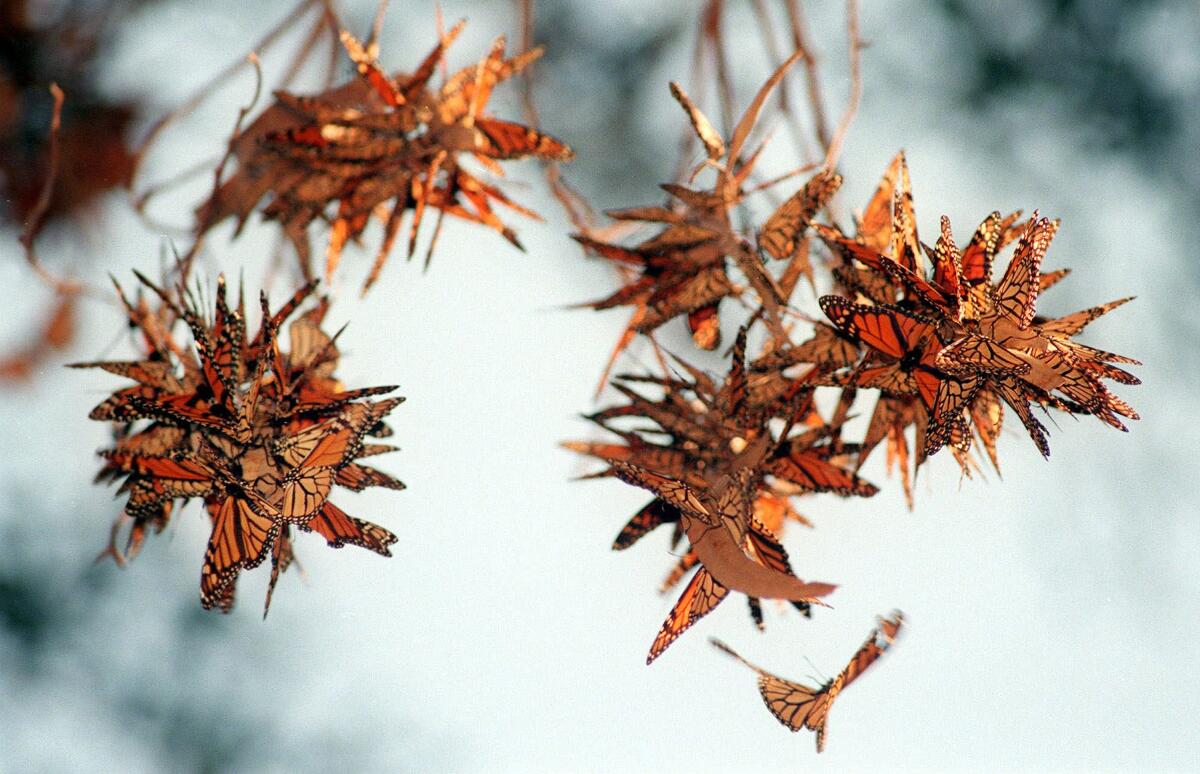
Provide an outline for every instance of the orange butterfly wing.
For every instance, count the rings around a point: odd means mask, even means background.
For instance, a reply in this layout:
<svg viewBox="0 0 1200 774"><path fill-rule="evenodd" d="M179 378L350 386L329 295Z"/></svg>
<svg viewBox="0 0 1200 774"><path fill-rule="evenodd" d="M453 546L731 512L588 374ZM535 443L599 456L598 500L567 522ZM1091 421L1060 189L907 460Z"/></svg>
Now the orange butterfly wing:
<svg viewBox="0 0 1200 774"><path fill-rule="evenodd" d="M933 335L935 328L934 322L907 313L893 307L874 307L851 303L842 297L826 295L820 298L820 304L826 315L836 327L871 347L899 360L916 348L921 341Z"/></svg>
<svg viewBox="0 0 1200 774"><path fill-rule="evenodd" d="M655 498L635 514L619 533L612 546L613 550L623 550L628 548L650 531L665 523L678 522L680 517L678 509L659 498Z"/></svg>
<svg viewBox="0 0 1200 774"><path fill-rule="evenodd" d="M230 585L240 570L255 567L265 559L268 547L277 534L278 526L274 520L259 513L243 498L231 495L208 507L214 524L206 552L201 577L201 602L205 609L220 605L223 591Z"/></svg>
<svg viewBox="0 0 1200 774"><path fill-rule="evenodd" d="M550 136L518 123L481 117L475 119L475 128L480 132L475 149L480 153L493 159L510 159L532 156L541 159L556 161L570 161L574 156L573 151L565 144Z"/></svg>
<svg viewBox="0 0 1200 774"><path fill-rule="evenodd" d="M831 492L845 497L852 496L870 497L878 492L877 487L827 461L810 451L795 451L788 455L776 459L771 462L771 473L811 492Z"/></svg>
<svg viewBox="0 0 1200 774"><path fill-rule="evenodd" d="M728 595L728 590L714 579L704 567L700 567L672 609L650 648L646 663L650 664L685 631L715 608Z"/></svg>
<svg viewBox="0 0 1200 774"><path fill-rule="evenodd" d="M1025 329L1035 316L1037 298L1041 282L1040 263L1058 228L1058 222L1044 217L1031 222L1019 241L1014 256L994 294L997 310L1017 321L1020 328Z"/></svg>
<svg viewBox="0 0 1200 774"><path fill-rule="evenodd" d="M318 533L325 538L330 547L339 548L345 545L356 545L386 556L391 556L389 546L397 542L397 537L389 531L375 524L351 517L330 502L326 501L316 515L312 516L307 523L300 525L301 529Z"/></svg>

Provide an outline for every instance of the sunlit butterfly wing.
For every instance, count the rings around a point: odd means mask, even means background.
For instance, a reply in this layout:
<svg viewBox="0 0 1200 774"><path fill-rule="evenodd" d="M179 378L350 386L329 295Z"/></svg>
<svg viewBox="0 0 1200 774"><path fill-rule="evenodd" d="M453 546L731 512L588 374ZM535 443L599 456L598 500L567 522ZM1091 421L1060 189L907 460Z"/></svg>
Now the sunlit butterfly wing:
<svg viewBox="0 0 1200 774"><path fill-rule="evenodd" d="M820 306L834 326L872 348L898 359L902 358L934 333L935 325L932 321L891 307L874 307L851 303L840 296L824 296L820 298Z"/></svg>
<svg viewBox="0 0 1200 774"><path fill-rule="evenodd" d="M1027 430L1042 456L1048 458L1050 454L1046 428L1033 414L1028 400L1023 391L1014 379L1001 379L993 383L997 394L1011 407Z"/></svg>
<svg viewBox="0 0 1200 774"><path fill-rule="evenodd" d="M1040 286L1040 267L1041 261L1059 225L1059 221L1041 218L1032 221L1018 243L1014 256L1001 281L995 289L995 304L998 311L1016 320L1022 329L1028 327L1036 312L1036 301Z"/></svg>
<svg viewBox="0 0 1200 774"><path fill-rule="evenodd" d="M239 496L229 495L209 506L212 522L212 532L206 552L201 577L201 601L204 608L210 609L221 602L223 589L232 582L240 570L255 567L266 558L267 550L277 533L278 525L272 518L262 515L245 499Z"/></svg>
<svg viewBox="0 0 1200 774"><path fill-rule="evenodd" d="M929 423L926 430L924 452L926 456L931 456L950 441L956 429L962 430L964 412L969 406L981 384L981 380L974 376L963 379L946 379L939 382L935 399L932 408L929 412ZM966 435L966 441L959 441L960 447L962 443L969 443L970 436Z"/></svg>
<svg viewBox="0 0 1200 774"><path fill-rule="evenodd" d="M336 471L335 480L336 484L354 491L362 491L369 487L380 487L399 491L406 488L405 484L399 480L385 473L374 468L356 463L348 463Z"/></svg>
<svg viewBox="0 0 1200 774"><path fill-rule="evenodd" d="M1127 297L1058 318L1044 321L1036 325L1039 334L1050 336L1063 337L1072 336L1080 332L1090 323L1105 314L1132 300L1134 297Z"/></svg>
<svg viewBox="0 0 1200 774"><path fill-rule="evenodd" d="M808 363L838 367L851 365L857 361L859 353L858 344L837 329L818 321L814 325L812 338L793 346L787 347L761 357L750 366L756 370L773 368L802 363Z"/></svg>
<svg viewBox="0 0 1200 774"><path fill-rule="evenodd" d="M613 464L613 472L625 482L651 491L665 502L711 523L715 518L701 500L696 491L683 482L658 475L642 468L625 463L618 462Z"/></svg>
<svg viewBox="0 0 1200 774"><path fill-rule="evenodd" d="M877 487L849 472L823 459L812 451L793 451L771 461L769 469L773 475L786 480L810 492L831 492L845 497L854 496L869 497L875 495L878 491Z"/></svg>
<svg viewBox="0 0 1200 774"><path fill-rule="evenodd" d="M356 545L386 556L391 556L389 546L397 542L396 536L389 531L375 524L349 516L327 500L316 515L310 518L307 523L300 525L301 530L316 532L325 538L330 547L339 548L345 545Z"/></svg>
<svg viewBox="0 0 1200 774"><path fill-rule="evenodd" d="M568 146L556 139L526 126L512 122L480 117L475 120L474 126L478 132L475 150L491 158L500 159L511 159L529 156L551 161L569 161L575 156Z"/></svg>
<svg viewBox="0 0 1200 774"><path fill-rule="evenodd" d="M280 518L290 523L307 523L310 517L319 510L326 500L334 484L336 475L334 468L326 466L294 468L281 480Z"/></svg>
<svg viewBox="0 0 1200 774"><path fill-rule="evenodd" d="M655 639L649 651L646 663L650 664L685 631L715 608L728 595L728 590L716 581L704 567L700 567L672 609Z"/></svg>
<svg viewBox="0 0 1200 774"><path fill-rule="evenodd" d="M858 234L865 244L874 249L876 253L882 253L888 249L891 240L893 196L898 178L900 167L903 161L900 153L891 160L882 178L857 223Z"/></svg>
<svg viewBox="0 0 1200 774"><path fill-rule="evenodd" d="M936 363L937 367L951 374L967 374L976 373L991 374L1000 376L1026 374L1030 369L1029 363L1025 360L991 339L977 334L968 333L940 350L937 354Z"/></svg>
<svg viewBox="0 0 1200 774"><path fill-rule="evenodd" d="M799 240L815 215L829 200L841 185L842 179L839 174L822 170L809 180L805 185L782 204L767 220L757 237L759 247L774 258L782 260L792 257L796 252Z"/></svg>

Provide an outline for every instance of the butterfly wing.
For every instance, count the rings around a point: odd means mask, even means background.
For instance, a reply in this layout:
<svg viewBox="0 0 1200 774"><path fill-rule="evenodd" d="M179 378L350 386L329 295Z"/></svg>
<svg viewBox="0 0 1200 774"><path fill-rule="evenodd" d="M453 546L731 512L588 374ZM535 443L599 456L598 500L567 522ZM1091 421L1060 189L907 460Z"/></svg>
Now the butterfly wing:
<svg viewBox="0 0 1200 774"><path fill-rule="evenodd" d="M261 515L244 497L229 495L209 507L213 526L201 573L201 603L206 610L220 605L223 591L229 586L240 570L255 567L265 559L267 550L277 533L278 525L271 517Z"/></svg>
<svg viewBox="0 0 1200 774"><path fill-rule="evenodd" d="M728 595L728 589L715 580L704 567L700 567L672 609L651 646L647 658L647 666L651 663L685 631L715 608Z"/></svg>
<svg viewBox="0 0 1200 774"><path fill-rule="evenodd" d="M660 498L655 498L635 514L619 533L612 546L613 550L623 550L628 548L649 532L664 523L678 522L680 517L679 510Z"/></svg>
<svg viewBox="0 0 1200 774"><path fill-rule="evenodd" d="M351 517L327 500L317 513L309 519L307 523L300 525L301 530L316 532L325 538L330 547L339 548L345 545L356 545L386 556L391 556L389 546L397 542L397 537L389 531L370 522Z"/></svg>
<svg viewBox="0 0 1200 774"><path fill-rule="evenodd" d="M1058 221L1041 218L1032 221L1019 241L1013 258L995 292L995 302L997 311L1014 319L1022 329L1027 328L1036 313L1036 301L1040 286L1040 267L1041 261L1059 225Z"/></svg>
<svg viewBox="0 0 1200 774"><path fill-rule="evenodd" d="M892 307L875 307L851 303L842 297L827 295L819 299L822 309L835 327L876 350L897 359L901 359L933 334L936 326L932 321L912 315Z"/></svg>

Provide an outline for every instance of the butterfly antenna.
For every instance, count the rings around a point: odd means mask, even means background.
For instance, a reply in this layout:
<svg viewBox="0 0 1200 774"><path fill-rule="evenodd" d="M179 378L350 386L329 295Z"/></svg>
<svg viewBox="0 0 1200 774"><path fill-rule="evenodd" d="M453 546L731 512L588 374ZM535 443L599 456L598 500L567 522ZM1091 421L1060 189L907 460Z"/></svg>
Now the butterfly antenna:
<svg viewBox="0 0 1200 774"><path fill-rule="evenodd" d="M831 678L826 677L822 671L812 662L808 655L804 656L804 660L813 671L816 674L810 674L805 677L821 685L823 685L829 682Z"/></svg>

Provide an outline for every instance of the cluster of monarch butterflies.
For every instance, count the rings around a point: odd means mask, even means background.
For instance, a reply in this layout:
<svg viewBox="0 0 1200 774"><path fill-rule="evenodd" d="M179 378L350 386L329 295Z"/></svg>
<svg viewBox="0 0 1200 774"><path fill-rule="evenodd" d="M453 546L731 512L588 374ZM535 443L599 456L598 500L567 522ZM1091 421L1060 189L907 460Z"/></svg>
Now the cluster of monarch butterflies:
<svg viewBox="0 0 1200 774"><path fill-rule="evenodd" d="M519 248L515 233L495 214L495 204L537 218L463 163L467 156L495 178L504 175L499 161L531 157L562 162L573 157L567 145L530 127L492 117L486 110L493 88L524 70L542 54L540 48L509 56L500 37L479 62L446 76L440 89L430 85L464 23L450 28L410 74L389 74L378 64L377 28L365 44L338 24L329 4L321 6L317 29L329 23L357 72L349 82L308 96L275 90L275 101L230 140L228 154L217 166L212 194L195 212L195 243L163 288L138 275L142 286L133 300L117 286L117 294L139 342L139 360L80 363L74 367L97 368L134 380L93 409L90 418L114 424L114 446L103 451L99 481L117 481L128 498L104 554L122 565L138 553L148 533L163 531L182 502L202 500L213 527L201 569L201 602L205 608L231 609L238 575L270 559L271 570L264 615L279 577L293 562L294 530L318 533L330 546L357 545L388 557L396 536L379 526L350 516L328 499L335 485L359 492L368 487L405 488L401 482L362 460L395 448L372 440L391 433L383 420L403 399L383 398L393 387L347 390L334 376L339 356L335 339L321 329L330 299L316 298L309 232L313 223L328 222L325 276L333 274L346 241L359 239L372 216L383 224L383 243L363 290L375 282L407 213L411 257L426 210L439 211L431 253L445 213L494 229ZM230 305L222 276L210 308L198 303L204 283L187 284L194 256L210 228L232 216L239 232L254 212L279 223L298 255L302 286L280 310L271 312L263 295L259 333L250 337L244 301ZM174 330L182 320L191 342L176 340ZM232 158L237 168L223 180L224 165ZM156 133L155 127L138 153L143 155ZM314 5L303 1L296 15Z"/></svg>
<svg viewBox="0 0 1200 774"><path fill-rule="evenodd" d="M759 184L756 166L766 142L750 143L769 98L802 54L797 52L776 68L725 137L680 86L670 84L705 155L688 180L663 184L666 201L609 212L619 228L575 233L584 250L612 263L622 278L618 289L583 306L632 310L600 383L639 334L653 342L663 373L619 374L611 384L624 399L587 417L613 439L564 444L607 465L596 477L616 477L653 495L619 532L612 548L624 550L664 524L682 553L661 584L664 592L689 580L648 649L648 665L733 591L745 595L753 624L765 628L764 600L784 600L806 617L824 616L834 584L802 579L780 539L788 522L814 526L793 507L793 496L871 497L879 491L858 470L882 444L911 505L914 471L945 446L968 477L976 468L975 439L996 469L1005 403L1013 410L1044 456L1048 435L1033 406L1095 416L1119 430L1138 414L1104 383L1137 384L1129 359L1074 340L1084 327L1128 298L1057 318L1037 314L1037 296L1067 274L1040 266L1059 223L1036 215L990 213L961 250L945 217L933 247L920 241L905 158L898 154L850 233L837 224L832 203L842 183L828 138L826 163L756 226L744 222L752 194L787 178ZM359 242L373 219L383 236L362 291L375 283L408 217L408 257L413 256L428 209L438 211L425 262L429 262L446 214L493 230L520 249L520 243L497 209L537 218L477 170L502 178L505 159L567 161L570 147L534 127L493 117L486 111L493 89L530 67L541 49L508 55L503 37L476 63L430 85L464 23L448 29L412 72L390 74L380 65L376 29L365 43L338 25L330 3L322 3L318 33L329 19L357 73L349 82L307 96L277 89L273 103L231 138L208 198L195 211L193 248L162 288L143 277L135 298L116 290L140 349L135 360L79 363L132 380L96 407L90 416L115 427L97 480L117 482L128 500L103 554L122 564L136 555L150 532L161 533L183 502L201 500L212 527L199 578L204 608L232 609L238 575L271 559L264 615L279 577L294 561L294 531L315 532L334 548L352 544L387 556L397 537L378 525L349 516L329 500L333 488L404 487L362 460L388 451L386 417L401 401L390 386L349 390L337 380L338 339L322 330L329 299L315 297L313 232L324 232L324 275L333 276L347 242ZM297 254L302 287L276 312L262 295L259 330L251 337L242 295L231 305L222 278L209 305L187 284L194 256L210 229L230 218L240 231L254 212L278 224ZM879 624L837 677L815 688L766 673L717 640L713 644L757 672L763 700L784 726L814 731L821 752L832 701L895 641L904 619L896 612ZM654 334L682 317L697 348L716 352L729 307L752 309L732 344L730 365L721 377L659 349ZM802 277L816 291L818 263L828 270L831 293L818 299L828 323L802 315L792 301ZM57 348L69 334L72 309L67 298L45 326L44 347ZM862 440L846 438L859 397L878 392ZM0 363L0 376L29 367L32 350ZM124 180L150 140L136 155L113 156ZM640 241L610 236L643 226L654 230ZM1011 246L1007 269L994 281L993 263ZM716 31L721 3L713 1L704 14ZM812 325L807 339L792 340L797 320ZM831 410L817 405L821 390L837 392ZM302 0L297 13L318 5Z"/></svg>
<svg viewBox="0 0 1200 774"><path fill-rule="evenodd" d="M946 445L967 477L978 467L971 450L975 436L998 471L997 445L1005 403L1015 412L1043 455L1048 455L1046 431L1030 405L1095 416L1123 431L1121 418L1138 418L1101 380L1135 385L1138 379L1117 365L1138 362L1073 340L1088 323L1130 299L1123 299L1058 318L1037 315L1037 295L1067 274L1065 270L1042 273L1041 261L1059 223L1037 216L989 214L963 250L957 247L946 218L934 247L919 241L905 158L897 154L850 236L832 222L831 201L842 181L839 174L823 167L755 228L735 228L730 213L755 189L747 185L762 147L741 158L763 104L794 57L769 78L726 141L677 84L670 84L706 154L691 179L710 173L711 188L668 183L666 203L610 211L615 221L651 223L657 230L630 246L582 233L575 236L588 252L615 263L623 280L617 292L585 305L597 309L631 305L635 311L600 381L603 389L614 362L638 333L649 337L663 372L616 375L610 384L623 400L585 417L616 440L567 442L565 448L607 462L607 468L587 478L617 477L654 495L620 530L612 548L623 551L658 526L669 525L681 557L661 585L664 592L694 572L649 648L648 664L735 590L747 596L753 623L763 629L762 599L786 600L811 619L835 585L801 581L778 537L788 521L813 525L793 509L790 497L823 493L870 498L878 489L857 474L873 450L886 442L888 468L898 465L910 509L914 470ZM769 709L789 728L815 730L818 752L824 747L827 712L836 695L882 654L902 627L899 613L884 619L842 673L818 689L790 682L750 664ZM731 347L732 360L723 379L661 349L651 334L677 317L684 317L696 346L709 350L720 347L719 307L731 298L753 311ZM818 298L828 322L805 317L790 302L801 276L817 288L810 247L822 243L834 293ZM864 434L859 442L846 439L845 426L867 390L878 393ZM1000 280L991 280L994 260L1011 244L1014 252ZM823 389L837 391L832 413L822 415L814 396ZM809 338L793 341L793 318L812 323ZM761 325L761 352L751 358L748 341ZM779 273L768 270L773 261L787 262ZM745 661L722 642L717 647ZM831 223L815 222L825 211Z"/></svg>
<svg viewBox="0 0 1200 774"><path fill-rule="evenodd" d="M1039 316L1035 310L1039 293L1063 279L1067 270L1041 272L1042 260L1060 223L1037 214L1022 222L1020 210L1003 217L997 210L984 218L964 249L957 248L948 218L942 217L940 234L933 248L919 241L906 163L903 154L896 156L863 214L855 237L819 223L813 228L839 259L832 271L840 294L821 297L820 306L839 334L865 349L864 356L835 374L834 383L881 390L872 423L892 438L900 438L908 425L917 426L916 463L948 444L968 475L972 438L975 434L998 471L997 444L1005 403L1015 412L1043 456L1050 456L1046 428L1033 413L1030 403L1078 414L1091 414L1119 430L1127 429L1119 417L1138 419L1137 413L1107 388L1102 379L1137 385L1138 378L1115 364L1139 364L1136 360L1079 343L1072 338L1097 318L1132 299L1124 298L1057 318ZM1004 275L993 282L993 264L999 252L1016 243Z"/></svg>
<svg viewBox="0 0 1200 774"><path fill-rule="evenodd" d="M98 368L136 382L117 391L91 411L91 419L115 423L115 445L100 452L103 462L97 481L120 481L120 492L129 494L105 554L122 565L139 552L148 531L163 532L179 502L201 499L213 527L201 568L200 595L204 608L231 609L238 574L271 559L271 574L264 615L277 579L293 562L293 528L319 534L331 546L356 545L386 556L397 537L378 525L349 516L328 499L335 485L358 492L370 486L404 489L402 482L360 461L395 448L368 440L391 434L384 420L403 398L368 399L394 391L390 386L348 390L334 376L339 356L335 341L320 328L328 305L323 298L288 322L313 294L314 284L307 285L273 313L262 296L262 323L254 337L248 334L244 301L230 307L223 278L218 281L213 315L206 316L193 295L178 287L170 293L138 275L156 303L141 292L133 301L117 288L144 351L140 360L79 363L76 368ZM189 330L192 345L180 342L171 331L181 319ZM280 342L280 331L287 322L287 348Z"/></svg>
<svg viewBox="0 0 1200 774"><path fill-rule="evenodd" d="M528 126L495 118L485 112L493 88L523 71L541 55L541 48L506 57L504 37L498 38L481 61L449 76L439 90L429 83L464 24L460 22L446 33L412 73L389 75L379 63L377 42L363 43L343 28L339 37L358 74L354 80L321 93L303 96L276 90L274 103L230 143L239 167L197 211L197 237L227 217L236 217L239 229L257 208L265 219L277 221L296 250L304 277L313 277L308 229L313 222L325 218L331 223L325 262L326 278L335 271L346 242L359 239L373 215L384 225L383 241L363 288L364 292L375 282L393 247L406 213L411 213L408 254L411 259L425 212L432 207L440 214L425 262L431 256L445 213L486 226L522 250L514 231L499 218L493 204L536 219L537 214L511 200L495 185L472 173L460 160L466 155L497 177L504 175L499 161L529 157L558 161L570 160L574 154L565 144Z"/></svg>

